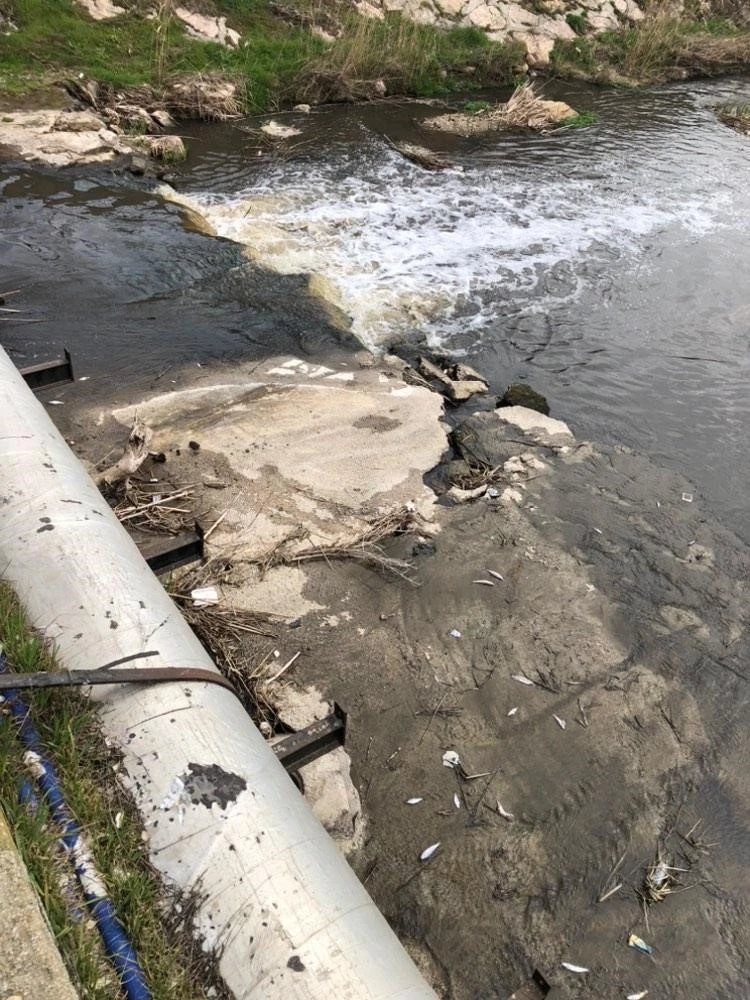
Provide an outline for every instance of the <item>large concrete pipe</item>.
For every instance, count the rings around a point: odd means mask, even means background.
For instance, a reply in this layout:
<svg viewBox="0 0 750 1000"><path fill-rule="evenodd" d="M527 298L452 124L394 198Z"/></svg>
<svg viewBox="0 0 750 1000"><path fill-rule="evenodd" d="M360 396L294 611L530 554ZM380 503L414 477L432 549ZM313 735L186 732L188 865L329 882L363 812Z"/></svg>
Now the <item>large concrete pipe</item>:
<svg viewBox="0 0 750 1000"><path fill-rule="evenodd" d="M124 766L149 835L152 861L167 880L200 896L197 925L208 946L219 949L221 975L238 1000L375 1000L436 998L233 694L211 683L177 682L158 685L121 685L99 688L104 732L124 753ZM95 667L124 656L156 648L160 655L141 662L150 666L216 668L4 351L0 350L0 574L14 587L32 622L55 645L61 666L72 670Z"/></svg>

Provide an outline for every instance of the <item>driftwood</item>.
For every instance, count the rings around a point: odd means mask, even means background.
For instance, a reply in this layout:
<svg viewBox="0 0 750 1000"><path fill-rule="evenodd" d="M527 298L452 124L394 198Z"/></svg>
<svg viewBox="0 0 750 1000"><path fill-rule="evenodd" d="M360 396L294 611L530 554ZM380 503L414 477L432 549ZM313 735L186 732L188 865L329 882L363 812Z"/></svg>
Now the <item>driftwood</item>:
<svg viewBox="0 0 750 1000"><path fill-rule="evenodd" d="M152 435L152 431L145 422L136 416L127 439L122 456L117 462L96 474L94 481L97 486L112 485L127 479L136 472L148 456Z"/></svg>
<svg viewBox="0 0 750 1000"><path fill-rule="evenodd" d="M440 154L431 150L426 147L407 142L395 142L389 140L392 147L401 155L408 160L427 170L440 170L445 169L451 166L451 162Z"/></svg>

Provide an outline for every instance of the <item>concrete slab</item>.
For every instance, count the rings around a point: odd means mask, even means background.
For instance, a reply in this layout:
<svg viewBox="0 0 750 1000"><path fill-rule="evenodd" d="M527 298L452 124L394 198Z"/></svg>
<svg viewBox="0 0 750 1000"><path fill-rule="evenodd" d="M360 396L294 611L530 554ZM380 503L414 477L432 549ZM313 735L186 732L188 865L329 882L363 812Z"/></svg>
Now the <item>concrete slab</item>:
<svg viewBox="0 0 750 1000"><path fill-rule="evenodd" d="M17 851L4 817L0 811L0 880L4 901L0 909L0 996L5 1000L78 1000L78 994L72 985L23 863Z"/></svg>

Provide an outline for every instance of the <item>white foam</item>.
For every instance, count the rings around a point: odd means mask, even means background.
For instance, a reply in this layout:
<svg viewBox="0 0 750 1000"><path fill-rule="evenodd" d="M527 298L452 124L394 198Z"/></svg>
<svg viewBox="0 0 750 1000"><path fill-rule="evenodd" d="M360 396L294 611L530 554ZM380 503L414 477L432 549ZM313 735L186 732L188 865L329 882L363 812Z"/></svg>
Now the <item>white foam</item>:
<svg viewBox="0 0 750 1000"><path fill-rule="evenodd" d="M339 307L351 316L354 334L370 349L415 330L434 343L473 330L477 336L513 302L514 311L544 309L575 298L592 278L583 276L582 263L598 259L632 268L649 235L672 226L692 237L713 227L723 199L718 184L711 193L686 183L683 189L649 183L649 165L640 166L636 177L621 154L597 154L596 176L565 175L562 163L514 163L506 168L500 159L431 175L407 163L389 149L372 142L358 155L331 149L329 159L313 163L280 163L253 179L253 186L234 194L202 193L178 197L203 213L220 235L247 245L252 256L281 273L321 273L335 288ZM570 151L571 163L579 172L587 150Z"/></svg>

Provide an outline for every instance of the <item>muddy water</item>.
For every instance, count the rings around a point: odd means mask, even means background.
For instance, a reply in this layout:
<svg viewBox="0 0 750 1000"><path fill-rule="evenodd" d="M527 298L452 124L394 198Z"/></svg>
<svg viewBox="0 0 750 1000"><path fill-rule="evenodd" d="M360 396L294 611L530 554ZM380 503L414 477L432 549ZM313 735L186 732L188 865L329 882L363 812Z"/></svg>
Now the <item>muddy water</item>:
<svg viewBox="0 0 750 1000"><path fill-rule="evenodd" d="M720 99L750 96L750 85L743 81L632 94L560 93L602 118L598 128L553 138L503 138L471 143L420 132L428 107L336 109L296 120L302 133L287 157L269 157L249 122L192 130L193 160L174 184L179 196L234 242L209 238L183 209L100 169L65 175L5 169L0 214L4 276L27 323L2 323L2 341L24 362L67 344L89 380L54 393L72 412L89 401L130 402L135 393L214 373L236 359L283 351L320 358L350 349L330 327L324 305L308 294L306 273L320 273L366 343L421 342L466 355L501 385L519 377L533 382L583 437L631 445L655 461L619 454L556 467L554 478L533 483L529 523L477 507L450 516L436 556L421 563L422 589L398 591L363 573L312 573L309 593L358 609L337 641L333 674L331 632L312 619L302 629L308 675L348 707L354 761L372 827L359 869L378 902L454 1000L504 998L535 965L556 970L562 996L614 998L648 987L652 997L726 998L748 996L748 911L747 671L746 552L731 532L749 539L747 461L750 230L745 195L750 145L716 123L709 108ZM699 819L714 849L687 851L697 886L654 907L646 926L634 891L660 837L677 863L683 834ZM471 770L497 772L489 791L516 815L510 824L484 807L479 786L460 787L438 760L445 746L458 746ZM454 169L429 176L397 157L382 136L427 141L452 156ZM518 685L507 665L555 671L558 693ZM607 907L593 902L622 854L626 889ZM490 561L509 583L501 593L471 585ZM439 863L414 876L418 851L434 839L442 842ZM654 962L623 945L630 930L654 942ZM561 978L560 960L591 966L590 979ZM423 793L428 807L405 820L403 799ZM446 625L460 627L462 641L446 638ZM580 696L591 724L577 723ZM663 469L685 472L695 488Z"/></svg>

